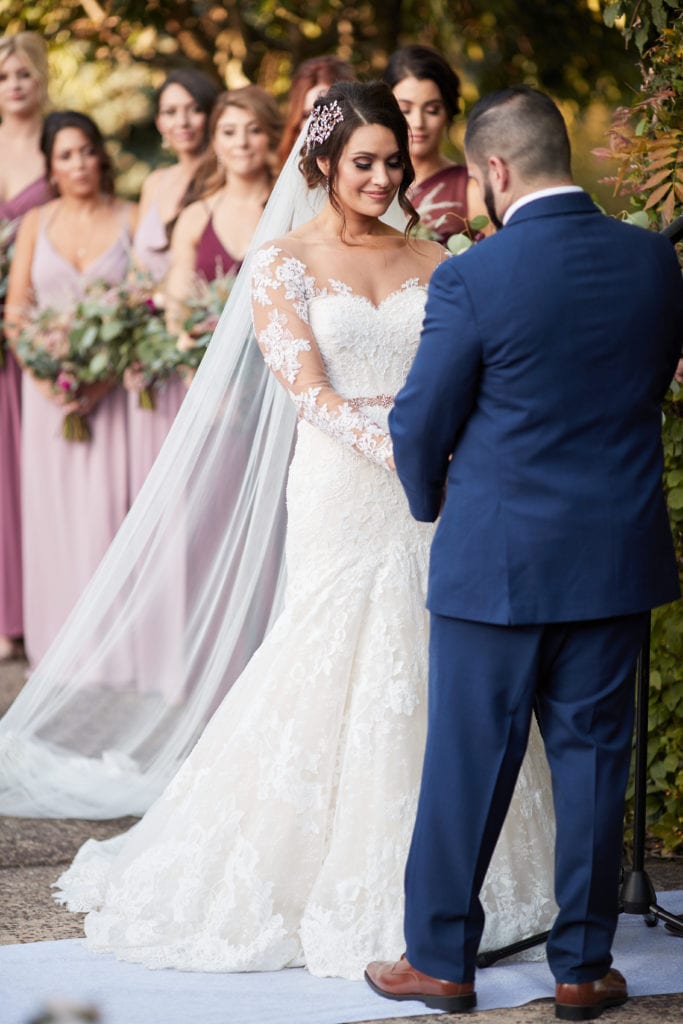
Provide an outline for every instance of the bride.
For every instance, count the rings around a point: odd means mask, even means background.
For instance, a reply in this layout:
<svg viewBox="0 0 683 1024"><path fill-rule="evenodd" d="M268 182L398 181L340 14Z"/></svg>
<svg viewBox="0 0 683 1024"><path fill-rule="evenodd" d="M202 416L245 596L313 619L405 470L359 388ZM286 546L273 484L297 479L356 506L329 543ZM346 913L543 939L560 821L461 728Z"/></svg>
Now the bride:
<svg viewBox="0 0 683 1024"><path fill-rule="evenodd" d="M404 194L412 180L406 124L387 86L340 83L316 102L301 167L309 189L326 189L324 209L310 222L259 248L251 264L254 329L266 363L292 398L300 420L287 486L286 589L281 613L211 720L191 754L141 821L129 833L104 843L87 842L58 884L69 909L89 911L85 925L89 947L150 966L207 971L271 970L305 964L313 974L360 978L367 960L395 958L402 950L402 878L420 779L426 716L427 621L424 600L431 526L412 521L394 471L386 415L417 348L429 276L444 254L436 243L411 241L381 221L395 196L409 217L413 212ZM497 947L550 926L553 915L551 793L538 734L533 735L513 805L481 896L489 919L482 947ZM220 492L236 515L241 502L222 481ZM256 431L256 458L272 454ZM209 379L202 367L188 398ZM16 757L33 764L27 747L17 744ZM135 778L133 767L124 762L120 778ZM72 771L92 765L96 759L83 756ZM59 758L54 743L44 756Z"/></svg>

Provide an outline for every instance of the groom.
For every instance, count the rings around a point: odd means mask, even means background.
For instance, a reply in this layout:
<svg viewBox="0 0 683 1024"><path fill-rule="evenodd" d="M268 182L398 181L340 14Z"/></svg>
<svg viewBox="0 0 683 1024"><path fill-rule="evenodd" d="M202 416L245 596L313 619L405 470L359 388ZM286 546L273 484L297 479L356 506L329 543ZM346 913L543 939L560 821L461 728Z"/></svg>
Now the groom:
<svg viewBox="0 0 683 1024"><path fill-rule="evenodd" d="M624 801L631 747L634 669L650 608L678 598L678 579L661 482L660 406L675 369L683 338L683 283L674 250L668 240L603 215L571 179L569 142L561 115L548 96L528 88L510 88L482 99L471 112L465 140L468 167L500 232L438 267L430 285L421 345L390 419L396 466L416 520L439 522L432 548L428 603L431 615L428 736L421 793L406 875L406 956L396 963L369 964L366 977L376 991L392 999L418 999L430 1006L458 1012L475 1006L474 971L484 920L478 894L507 810L536 709L551 769L557 826L556 893L559 912L546 947L556 986L556 1016L571 1020L591 1019L627 998L625 979L611 967L611 946L616 925Z"/></svg>

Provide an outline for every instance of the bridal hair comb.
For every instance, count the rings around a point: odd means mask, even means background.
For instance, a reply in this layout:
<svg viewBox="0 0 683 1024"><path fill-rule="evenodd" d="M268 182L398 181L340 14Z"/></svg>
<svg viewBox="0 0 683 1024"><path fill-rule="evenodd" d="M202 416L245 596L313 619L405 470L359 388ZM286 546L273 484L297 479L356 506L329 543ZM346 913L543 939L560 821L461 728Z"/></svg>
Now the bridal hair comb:
<svg viewBox="0 0 683 1024"><path fill-rule="evenodd" d="M325 142L329 137L337 124L343 122L344 116L337 100L313 109L306 137L306 153L310 152L312 148Z"/></svg>

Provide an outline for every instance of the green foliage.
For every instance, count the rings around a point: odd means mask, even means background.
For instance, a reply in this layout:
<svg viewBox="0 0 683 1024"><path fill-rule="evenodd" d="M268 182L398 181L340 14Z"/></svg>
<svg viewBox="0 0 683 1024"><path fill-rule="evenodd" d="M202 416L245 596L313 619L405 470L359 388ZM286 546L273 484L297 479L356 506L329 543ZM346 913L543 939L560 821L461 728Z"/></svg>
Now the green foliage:
<svg viewBox="0 0 683 1024"><path fill-rule="evenodd" d="M680 9L679 0L607 0L603 16L606 24L612 27L622 22L624 34L627 42L633 40L640 52L658 36L667 26L673 14Z"/></svg>
<svg viewBox="0 0 683 1024"><path fill-rule="evenodd" d="M236 279L235 273L228 273L208 282L199 277L195 280L193 294L186 300L187 314L177 346L182 350L182 364L192 369L196 370L204 356L211 340L223 310L228 300Z"/></svg>
<svg viewBox="0 0 683 1024"><path fill-rule="evenodd" d="M655 610L652 615L650 692L648 740L648 807L650 832L661 841L665 852L683 848L683 599ZM674 383L665 405L663 431L665 466L664 481L680 572L683 579L683 389Z"/></svg>
<svg viewBox="0 0 683 1024"><path fill-rule="evenodd" d="M643 55L641 93L631 107L618 110L610 134L610 149L599 154L617 160L618 169L613 181L616 192L631 196L631 202L653 229L660 229L683 212L683 18L678 0L613 0L604 13L610 24L625 14L623 33L642 49L655 28L660 35ZM683 599L652 612L648 741L647 765L648 825L651 834L661 842L664 853L683 850ZM683 582L683 389L674 381L665 402L662 434L665 464L664 483L680 574Z"/></svg>
<svg viewBox="0 0 683 1024"><path fill-rule="evenodd" d="M678 14L671 24L664 28L658 42L645 53L639 99L631 106L617 109L609 135L611 148L594 151L597 155L616 160L617 174L605 180L613 183L615 192L631 196L634 204L648 212L652 228L660 228L680 214L683 207L683 14Z"/></svg>

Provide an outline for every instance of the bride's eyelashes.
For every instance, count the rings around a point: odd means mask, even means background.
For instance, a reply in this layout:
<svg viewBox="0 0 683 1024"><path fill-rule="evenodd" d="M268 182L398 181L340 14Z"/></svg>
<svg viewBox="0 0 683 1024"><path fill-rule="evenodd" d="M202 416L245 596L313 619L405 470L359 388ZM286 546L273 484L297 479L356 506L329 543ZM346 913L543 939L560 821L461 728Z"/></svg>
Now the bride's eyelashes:
<svg viewBox="0 0 683 1024"><path fill-rule="evenodd" d="M386 165L389 169L393 170L402 169L402 162L400 158L386 160ZM371 170L372 166L372 162L358 161L354 161L354 165L357 169L365 171Z"/></svg>

